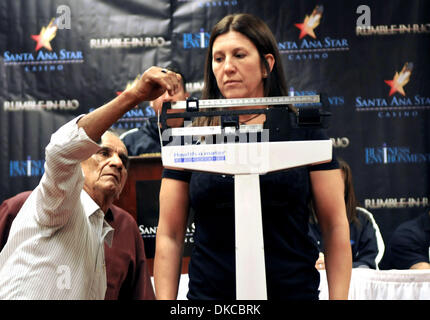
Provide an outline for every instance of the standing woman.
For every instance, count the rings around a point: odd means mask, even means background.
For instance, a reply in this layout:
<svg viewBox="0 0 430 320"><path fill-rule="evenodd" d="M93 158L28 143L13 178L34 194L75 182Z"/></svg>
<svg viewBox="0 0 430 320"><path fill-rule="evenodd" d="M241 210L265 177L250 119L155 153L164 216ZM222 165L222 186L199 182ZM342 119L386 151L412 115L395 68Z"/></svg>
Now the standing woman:
<svg viewBox="0 0 430 320"><path fill-rule="evenodd" d="M330 299L347 299L351 272L351 250L349 240L349 230L343 197L343 183L336 159L329 163L312 166L307 166L261 176L260 183L268 299L298 299L313 300L318 299L319 274L314 266L319 253L308 236L309 199L313 196L326 247L325 257ZM160 214L157 232L154 272L157 299L176 299L180 274L185 230L190 205L195 212L194 221L195 225L194 246L189 266L189 290L187 297L192 300L227 299L236 299L235 277L234 181L232 176L197 172L188 172L165 169L160 190ZM203 99L258 97L288 95L281 61L274 36L266 24L257 17L247 14L235 14L224 17L212 30L205 66ZM321 130L311 129L296 129L292 134L292 140L312 140L325 138ZM240 123L252 124L265 123L265 114L258 115L240 115ZM205 125L217 125L219 117L204 120Z"/></svg>

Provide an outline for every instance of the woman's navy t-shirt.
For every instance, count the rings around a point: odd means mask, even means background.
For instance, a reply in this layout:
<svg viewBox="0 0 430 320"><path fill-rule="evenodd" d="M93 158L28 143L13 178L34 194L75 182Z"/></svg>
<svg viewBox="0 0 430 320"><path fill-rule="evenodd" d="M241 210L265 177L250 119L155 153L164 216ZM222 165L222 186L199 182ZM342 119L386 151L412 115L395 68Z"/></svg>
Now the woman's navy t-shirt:
<svg viewBox="0 0 430 320"><path fill-rule="evenodd" d="M333 161L324 164L296 168L260 176L260 185L268 299L318 299L319 273L314 266L318 256L318 250L308 235L309 208L308 203L311 196L311 189L309 172L313 170L327 170L339 168L338 164L333 155ZM191 300L231 300L236 299L235 258L234 176L197 172L190 172L165 169L162 177L189 182L190 205L194 212L195 231L194 236L194 245L189 266L189 291L186 297ZM317 140L328 139L321 129L297 129L292 131L291 140Z"/></svg>

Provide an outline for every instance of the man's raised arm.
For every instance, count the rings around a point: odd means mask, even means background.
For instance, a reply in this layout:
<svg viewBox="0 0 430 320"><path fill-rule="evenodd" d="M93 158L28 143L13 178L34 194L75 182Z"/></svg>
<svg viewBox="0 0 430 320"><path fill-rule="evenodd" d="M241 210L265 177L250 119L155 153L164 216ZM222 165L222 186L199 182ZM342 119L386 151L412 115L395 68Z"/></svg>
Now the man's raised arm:
<svg viewBox="0 0 430 320"><path fill-rule="evenodd" d="M181 79L180 75L159 67L152 67L147 69L137 83L132 87L126 90L120 95L106 104L81 118L78 123L78 126L83 128L89 137L94 141L99 141L104 132L108 129L124 114L142 101L148 101L153 100L160 96L167 90L170 95L174 95L180 88L180 84Z"/></svg>

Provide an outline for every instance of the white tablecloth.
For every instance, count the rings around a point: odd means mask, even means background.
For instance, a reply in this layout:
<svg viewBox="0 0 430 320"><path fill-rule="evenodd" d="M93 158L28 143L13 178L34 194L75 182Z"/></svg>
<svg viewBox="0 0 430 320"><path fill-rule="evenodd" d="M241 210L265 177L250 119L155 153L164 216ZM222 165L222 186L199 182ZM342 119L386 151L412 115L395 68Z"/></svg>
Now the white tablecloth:
<svg viewBox="0 0 430 320"><path fill-rule="evenodd" d="M352 272L349 294L349 299L352 300L430 300L430 270L379 270L356 268ZM320 283L320 300L328 300L328 291L326 275L326 271L320 271L321 280Z"/></svg>
<svg viewBox="0 0 430 320"><path fill-rule="evenodd" d="M430 300L430 270L379 270L355 268L352 272L349 294L349 299L352 300ZM188 289L188 274L181 274L177 300L186 300L186 296ZM328 291L326 275L326 271L320 271L320 300L328 300Z"/></svg>

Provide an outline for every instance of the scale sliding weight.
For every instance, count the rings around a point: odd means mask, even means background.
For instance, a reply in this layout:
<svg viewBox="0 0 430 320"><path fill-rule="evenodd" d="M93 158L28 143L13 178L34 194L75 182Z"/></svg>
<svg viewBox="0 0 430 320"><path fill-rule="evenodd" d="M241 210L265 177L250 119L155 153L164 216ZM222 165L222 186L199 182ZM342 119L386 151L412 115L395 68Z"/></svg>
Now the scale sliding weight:
<svg viewBox="0 0 430 320"><path fill-rule="evenodd" d="M235 209L236 299L241 300L267 300L266 276L259 176L271 172L307 165L328 162L332 159L332 140L292 141L283 141L283 137L288 139L288 131L291 126L302 127L321 127L323 117L329 114L308 105L298 109L290 104L320 104L320 96L305 96L204 100L195 99L173 103L167 102L163 104L162 112L159 116L162 162L165 168L234 175ZM221 116L220 126L168 128L166 119L175 118L191 119L206 116ZM266 113L266 129L261 125L240 125L238 119L240 114L257 114ZM266 106L260 109L207 111L207 109L218 108L226 109L240 106ZM203 136L212 143L194 143ZM167 113L168 109L184 109L182 113ZM275 139L269 139L279 133Z"/></svg>

